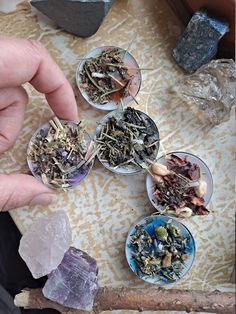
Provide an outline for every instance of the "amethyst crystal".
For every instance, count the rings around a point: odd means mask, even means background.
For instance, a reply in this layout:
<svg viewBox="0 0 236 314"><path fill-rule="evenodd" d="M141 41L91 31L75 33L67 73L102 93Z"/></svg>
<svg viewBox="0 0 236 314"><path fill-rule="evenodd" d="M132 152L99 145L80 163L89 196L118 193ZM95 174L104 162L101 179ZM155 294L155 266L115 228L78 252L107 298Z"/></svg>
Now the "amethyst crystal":
<svg viewBox="0 0 236 314"><path fill-rule="evenodd" d="M62 305L68 307L87 311L91 311L93 306L93 302L98 289L98 267L96 261L86 253L75 248L71 247L65 254L61 264L50 275L43 289L43 293L45 297Z"/></svg>
<svg viewBox="0 0 236 314"><path fill-rule="evenodd" d="M72 241L72 235L69 220L65 212L61 210L39 218L35 221L33 223L21 239L19 249L20 256L26 263L34 278L39 278L50 273L60 264L66 251L69 249Z"/></svg>

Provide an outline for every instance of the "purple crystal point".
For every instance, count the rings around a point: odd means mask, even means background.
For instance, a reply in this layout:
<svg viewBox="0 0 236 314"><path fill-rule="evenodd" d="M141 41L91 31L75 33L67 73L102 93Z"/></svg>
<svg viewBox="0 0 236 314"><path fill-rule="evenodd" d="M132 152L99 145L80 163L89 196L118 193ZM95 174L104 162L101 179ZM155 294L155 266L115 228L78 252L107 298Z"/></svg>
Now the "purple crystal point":
<svg viewBox="0 0 236 314"><path fill-rule="evenodd" d="M68 307L87 311L91 311L93 306L93 302L98 289L98 267L96 261L86 253L71 246L64 256L63 260L56 270L51 273L43 289L43 293L45 297L62 305Z"/></svg>

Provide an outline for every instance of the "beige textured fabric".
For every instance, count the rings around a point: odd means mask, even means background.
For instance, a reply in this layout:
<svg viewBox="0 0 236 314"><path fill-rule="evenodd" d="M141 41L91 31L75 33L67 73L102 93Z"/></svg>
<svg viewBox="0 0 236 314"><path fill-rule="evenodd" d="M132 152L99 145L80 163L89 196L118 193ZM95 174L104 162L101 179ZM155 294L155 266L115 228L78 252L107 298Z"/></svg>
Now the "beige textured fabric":
<svg viewBox="0 0 236 314"><path fill-rule="evenodd" d="M78 60L90 49L104 45L117 45L126 49L132 39L137 36L132 46L131 51L141 67L151 67L155 70L142 72L143 80L141 90L137 98L142 110L148 112L158 125L163 146L166 151L181 150L196 154L204 160L212 171L214 182L214 192L210 206L212 213L206 217L194 217L183 222L192 232L196 240L197 252L194 265L186 277L174 287L179 288L213 290L211 289L232 290L234 286L230 283L230 279L234 261L234 172L235 165L233 144L234 140L232 126L227 122L215 128L210 128L203 114L193 105L188 105L171 92L170 88L183 73L173 61L171 53L181 30L181 25L168 6L165 0L118 0L112 8L97 34L87 39L80 39L44 23L39 21L32 13L28 3L24 2L17 6L17 11L7 14L0 13L0 28L2 33L41 40L62 68L77 92L75 81L75 73ZM145 174L127 177L119 176L107 171L97 161L94 168L87 179L75 188L59 194L57 202L46 208L41 207L21 208L11 212L12 217L23 234L36 217L57 209L64 209L68 213L73 231L73 244L96 258L100 269L100 285L143 287L151 287L137 278L129 269L124 254L124 245L128 229L139 219L154 212L147 198L145 187ZM27 173L26 156L26 146L33 132L51 117L51 112L46 103L44 98L27 85L30 98L23 129L14 147L0 158L0 171L5 172L19 171ZM106 113L94 109L85 103L78 97L79 116L86 121L88 131L92 133L98 120Z"/></svg>

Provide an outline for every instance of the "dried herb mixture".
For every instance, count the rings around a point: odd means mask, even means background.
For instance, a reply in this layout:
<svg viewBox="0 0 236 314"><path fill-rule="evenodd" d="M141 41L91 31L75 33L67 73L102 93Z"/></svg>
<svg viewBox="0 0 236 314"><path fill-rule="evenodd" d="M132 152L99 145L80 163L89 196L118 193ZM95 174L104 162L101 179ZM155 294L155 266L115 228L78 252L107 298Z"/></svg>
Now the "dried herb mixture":
<svg viewBox="0 0 236 314"><path fill-rule="evenodd" d="M126 167L133 166L144 167L147 159L155 160L159 146L159 134L156 126L152 120L141 112L133 108L129 107L128 108L112 117L103 125L101 131L97 136L96 142L97 142L99 151L98 155L101 162L105 162L114 168L121 166Z"/></svg>
<svg viewBox="0 0 236 314"><path fill-rule="evenodd" d="M129 74L128 69L123 60L125 51L123 51L118 48L109 48L105 50L97 57L90 58L84 62L83 68L80 73L81 79L81 88L85 90L89 97L93 102L101 104L105 104L111 101L119 102L121 98L123 98L129 95L129 88L133 80L133 76Z"/></svg>
<svg viewBox="0 0 236 314"><path fill-rule="evenodd" d="M42 180L45 184L57 187L62 187L62 188L71 186L76 180L80 180L80 175L82 176L88 169L90 160L85 158L87 150L87 142L85 139L85 131L81 124L74 124L66 121L61 122L58 118L55 118L49 122L49 127L45 129L41 129L36 135L30 143L28 153L28 158L32 166L34 174Z"/></svg>
<svg viewBox="0 0 236 314"><path fill-rule="evenodd" d="M167 166L156 163L152 165L151 170L155 183L153 195L159 205L161 205L168 214L174 214L177 216L185 218L194 215L205 215L209 214L209 210L204 205L204 196L206 192L207 186L206 182L202 180L200 166L187 160L187 156L181 158L173 154L167 160Z"/></svg>
<svg viewBox="0 0 236 314"><path fill-rule="evenodd" d="M188 244L190 239L182 236L178 227L172 224L171 218L167 223L161 226L154 228L152 235L147 232L142 225L136 227L136 231L131 237L130 246L132 250L132 255L138 266L138 272L141 277L144 275L153 276L159 276L161 280L166 279L171 282L178 280L181 276L181 273L185 266L185 260L189 258L188 249Z"/></svg>

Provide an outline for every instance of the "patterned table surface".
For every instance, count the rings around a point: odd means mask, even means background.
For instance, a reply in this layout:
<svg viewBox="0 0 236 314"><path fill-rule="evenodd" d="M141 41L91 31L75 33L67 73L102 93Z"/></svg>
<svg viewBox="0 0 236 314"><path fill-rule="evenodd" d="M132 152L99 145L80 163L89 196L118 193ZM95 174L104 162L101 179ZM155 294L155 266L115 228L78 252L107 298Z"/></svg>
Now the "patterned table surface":
<svg viewBox="0 0 236 314"><path fill-rule="evenodd" d="M171 87L183 74L171 57L171 52L181 31L181 25L168 6L165 0L118 0L113 6L98 32L89 39L81 39L64 32L33 14L29 5L24 1L18 5L15 11L8 14L0 13L0 28L2 33L40 40L49 50L63 70L73 86L76 94L75 73L79 58L92 48L105 45L116 45L126 48L134 37L131 51L141 67L150 67L154 70L142 72L142 86L137 98L141 109L147 112L158 124L163 147L167 152L181 150L196 154L204 160L212 171L214 183L214 191L210 206L212 213L205 217L194 217L183 222L192 232L196 240L197 252L194 265L186 277L174 287L179 288L212 290L214 289L233 290L235 286L229 283L234 262L235 225L234 214L234 173L235 161L233 144L234 140L232 126L227 122L213 128L209 127L208 121L196 106L185 103L172 92ZM124 254L124 245L129 228L139 219L154 212L154 208L149 203L145 188L145 173L132 176L121 176L111 173L96 162L94 167L88 178L77 187L71 190L59 193L57 201L49 207L25 207L11 211L11 216L23 234L35 218L61 208L67 212L73 231L73 245L86 251L98 261L100 272L100 285L143 287L149 288L150 285L139 280L129 269ZM33 132L50 118L52 114L43 96L27 86L30 98L23 129L14 147L0 158L0 171L5 172L19 171L28 173L25 156L27 144ZM94 109L82 101L77 94L80 119L86 120L87 130L92 133L98 120L106 113Z"/></svg>

